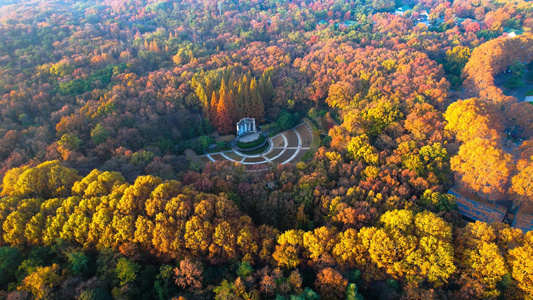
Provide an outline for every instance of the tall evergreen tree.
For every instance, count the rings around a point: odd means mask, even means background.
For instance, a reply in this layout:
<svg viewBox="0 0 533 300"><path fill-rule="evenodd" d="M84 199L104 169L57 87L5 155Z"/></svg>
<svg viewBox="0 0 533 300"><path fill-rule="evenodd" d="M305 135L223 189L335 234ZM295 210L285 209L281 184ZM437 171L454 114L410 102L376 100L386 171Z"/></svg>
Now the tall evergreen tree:
<svg viewBox="0 0 533 300"><path fill-rule="evenodd" d="M265 88L267 79L266 78L264 74L263 73L258 82L258 90L262 98L263 99L264 99L265 93Z"/></svg>
<svg viewBox="0 0 533 300"><path fill-rule="evenodd" d="M209 106L210 112L210 117L209 119L212 125L216 127L218 126L217 118L218 102L219 102L215 91L213 91L212 94L210 104L210 108Z"/></svg>
<svg viewBox="0 0 533 300"><path fill-rule="evenodd" d="M233 93L230 91L227 95L225 91L221 89L221 91L217 108L217 127L220 133L225 134L232 132L234 128L234 116L233 97Z"/></svg>
<svg viewBox="0 0 533 300"><path fill-rule="evenodd" d="M249 82L246 77L246 76L243 77L242 86L242 96L244 100L244 104L243 109L244 113L244 117L248 117L251 116L252 112L251 107L251 97L249 87Z"/></svg>
<svg viewBox="0 0 533 300"><path fill-rule="evenodd" d="M206 95L210 96L215 89L214 88L212 79L209 77L205 77L204 81L205 81L204 87L205 93Z"/></svg>
<svg viewBox="0 0 533 300"><path fill-rule="evenodd" d="M259 122L264 116L264 104L261 98L258 87L257 86L256 80L254 77L251 81L250 86L250 116L251 116L255 117Z"/></svg>
<svg viewBox="0 0 533 300"><path fill-rule="evenodd" d="M271 77L268 77L265 87L265 89L264 94L262 99L268 103L273 99L274 93L274 88L271 79Z"/></svg>
<svg viewBox="0 0 533 300"><path fill-rule="evenodd" d="M240 83L237 92L235 96L236 100L235 102L236 108L236 119L239 120L246 116L246 103L244 98L244 94L243 90L244 90L242 83Z"/></svg>
<svg viewBox="0 0 533 300"><path fill-rule="evenodd" d="M202 109L205 115L208 117L210 116L209 105L209 99L203 85L199 84L196 88L195 90L196 94L198 97L202 107Z"/></svg>

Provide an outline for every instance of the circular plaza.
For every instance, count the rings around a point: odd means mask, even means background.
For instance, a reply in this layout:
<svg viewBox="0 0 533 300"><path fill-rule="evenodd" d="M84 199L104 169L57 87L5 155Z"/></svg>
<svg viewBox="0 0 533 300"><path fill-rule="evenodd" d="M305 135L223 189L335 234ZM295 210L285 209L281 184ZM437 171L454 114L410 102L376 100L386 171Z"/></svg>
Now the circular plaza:
<svg viewBox="0 0 533 300"><path fill-rule="evenodd" d="M198 157L205 163L226 160L238 162L248 167L264 164L275 164L298 163L310 148L313 140L311 129L304 123L301 124L293 128L280 133L271 138L267 139L268 147L264 153L254 154L247 154L242 152L238 147L234 147L230 150L206 154Z"/></svg>

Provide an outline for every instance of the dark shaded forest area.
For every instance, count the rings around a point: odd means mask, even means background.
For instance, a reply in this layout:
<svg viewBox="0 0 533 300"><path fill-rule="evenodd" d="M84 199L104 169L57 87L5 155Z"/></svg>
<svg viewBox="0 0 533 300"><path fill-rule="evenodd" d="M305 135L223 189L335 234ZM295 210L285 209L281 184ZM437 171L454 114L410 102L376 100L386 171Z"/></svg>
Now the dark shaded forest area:
<svg viewBox="0 0 533 300"><path fill-rule="evenodd" d="M486 204L506 201L530 214L533 210L533 105L506 94L493 83L496 75L512 72L504 86L510 89L533 80L533 4L522 0L350 0L346 1L228 0L110 0L82 1L30 0L0 2L0 219L0 299L496 299L528 299L533 297L533 234L502 223L466 222L458 212L455 197L446 193L453 186L463 194ZM214 162L200 167L183 154L192 148L200 155L218 135L235 134L235 122L244 117L256 117L257 123L289 128L303 116L316 125L319 149L296 164L272 165L268 170L250 172L240 163Z"/></svg>

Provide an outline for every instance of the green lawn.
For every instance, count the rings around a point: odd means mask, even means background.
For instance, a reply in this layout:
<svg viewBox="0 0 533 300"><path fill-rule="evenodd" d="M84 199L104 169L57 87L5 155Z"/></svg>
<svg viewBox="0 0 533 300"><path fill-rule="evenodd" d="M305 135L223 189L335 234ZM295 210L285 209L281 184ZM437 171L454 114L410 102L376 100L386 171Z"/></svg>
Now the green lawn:
<svg viewBox="0 0 533 300"><path fill-rule="evenodd" d="M251 142L246 143L242 142L238 142L237 144L238 148L243 149L250 149L256 147L260 145L265 142L265 137L261 135L259 139Z"/></svg>
<svg viewBox="0 0 533 300"><path fill-rule="evenodd" d="M259 154L264 152L268 149L269 143L265 143L265 145L257 149L252 150L248 151L239 150L241 151L239 152L250 155Z"/></svg>

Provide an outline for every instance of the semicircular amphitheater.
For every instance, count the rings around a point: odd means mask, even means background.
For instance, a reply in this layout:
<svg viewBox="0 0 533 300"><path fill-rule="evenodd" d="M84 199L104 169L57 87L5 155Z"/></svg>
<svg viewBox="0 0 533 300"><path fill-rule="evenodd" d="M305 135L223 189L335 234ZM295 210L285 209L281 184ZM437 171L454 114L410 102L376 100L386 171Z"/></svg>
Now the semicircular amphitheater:
<svg viewBox="0 0 533 300"><path fill-rule="evenodd" d="M302 123L293 128L280 133L271 138L267 139L268 145L264 153L256 154L244 154L236 145L230 150L202 155L198 157L205 163L226 160L238 162L244 165L249 169L256 169L257 165L298 163L310 148L313 140L311 129L304 123Z"/></svg>

